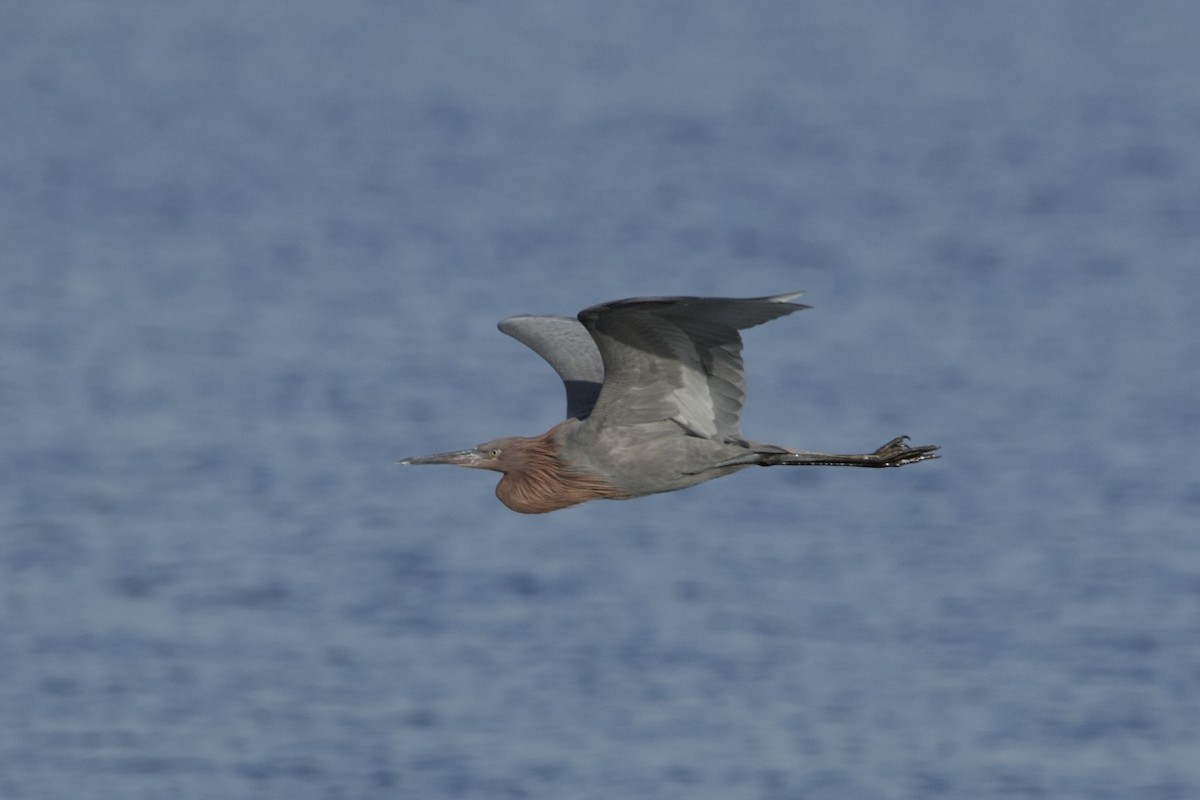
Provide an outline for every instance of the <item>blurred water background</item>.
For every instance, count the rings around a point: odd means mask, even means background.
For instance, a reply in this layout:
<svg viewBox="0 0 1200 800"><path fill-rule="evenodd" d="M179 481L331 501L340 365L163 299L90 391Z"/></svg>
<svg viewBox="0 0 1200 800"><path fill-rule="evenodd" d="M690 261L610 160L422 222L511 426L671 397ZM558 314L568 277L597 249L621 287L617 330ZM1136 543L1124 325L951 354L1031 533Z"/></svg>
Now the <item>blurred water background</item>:
<svg viewBox="0 0 1200 800"><path fill-rule="evenodd" d="M837 798L1198 798L1200 785L1200 5L1190 2L616 2L8 1L0 40L0 798ZM492 474L394 466L395 458L548 429L563 412L559 383L540 359L494 330L497 319L523 312L571 313L595 302L647 294L759 295L800 289L814 309L747 333L747 436L811 449L857 452L902 433L944 446L943 460L895 471L756 469L685 492L525 518L496 502Z"/></svg>

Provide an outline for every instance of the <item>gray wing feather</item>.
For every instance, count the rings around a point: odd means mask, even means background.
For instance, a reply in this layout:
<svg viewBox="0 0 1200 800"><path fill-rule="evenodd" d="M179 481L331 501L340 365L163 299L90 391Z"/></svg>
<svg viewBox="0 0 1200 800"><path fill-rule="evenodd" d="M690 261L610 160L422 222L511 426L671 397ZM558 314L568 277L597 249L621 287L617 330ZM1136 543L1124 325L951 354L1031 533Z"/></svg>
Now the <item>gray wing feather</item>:
<svg viewBox="0 0 1200 800"><path fill-rule="evenodd" d="M564 383L567 400L567 417L583 419L589 416L600 392L605 373L600 353L591 335L577 319L563 316L539 315L523 315L505 319L498 324L498 328L535 351L551 365Z"/></svg>
<svg viewBox="0 0 1200 800"><path fill-rule="evenodd" d="M602 358L605 380L592 412L592 426L624 426L672 420L700 438L740 439L740 418L745 395L740 331L809 307L792 301L802 292L768 297L739 299L683 297L637 298L593 306L579 313L579 319L594 339Z"/></svg>

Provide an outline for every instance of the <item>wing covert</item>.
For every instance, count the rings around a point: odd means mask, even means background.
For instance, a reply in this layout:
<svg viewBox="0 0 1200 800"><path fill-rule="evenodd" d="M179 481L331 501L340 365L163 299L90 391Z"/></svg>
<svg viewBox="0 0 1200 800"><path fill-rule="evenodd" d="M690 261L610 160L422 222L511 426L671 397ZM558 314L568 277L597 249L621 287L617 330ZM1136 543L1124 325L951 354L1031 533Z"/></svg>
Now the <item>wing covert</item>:
<svg viewBox="0 0 1200 800"><path fill-rule="evenodd" d="M522 315L508 318L498 324L499 330L525 344L548 362L563 381L567 400L567 417L583 419L589 416L600 392L604 376L604 366L593 338L576 318L553 315Z"/></svg>

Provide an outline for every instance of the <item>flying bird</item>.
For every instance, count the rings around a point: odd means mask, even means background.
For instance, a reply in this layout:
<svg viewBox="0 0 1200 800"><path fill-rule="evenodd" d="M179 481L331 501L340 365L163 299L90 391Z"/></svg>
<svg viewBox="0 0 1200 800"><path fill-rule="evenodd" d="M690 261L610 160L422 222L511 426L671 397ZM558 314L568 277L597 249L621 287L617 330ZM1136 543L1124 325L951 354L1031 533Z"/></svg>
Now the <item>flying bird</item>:
<svg viewBox="0 0 1200 800"><path fill-rule="evenodd" d="M567 418L539 436L499 438L466 450L402 459L402 464L448 464L502 472L495 494L506 507L521 513L547 513L596 499L626 499L682 489L753 466L799 465L897 467L937 458L937 445L909 446L907 436L896 437L871 453L844 455L797 450L744 439L739 424L745 396L741 331L809 307L793 301L803 292L755 298L654 297L620 300L585 308L576 318L544 315L514 316L499 322L499 329L533 349L553 367L566 386Z"/></svg>

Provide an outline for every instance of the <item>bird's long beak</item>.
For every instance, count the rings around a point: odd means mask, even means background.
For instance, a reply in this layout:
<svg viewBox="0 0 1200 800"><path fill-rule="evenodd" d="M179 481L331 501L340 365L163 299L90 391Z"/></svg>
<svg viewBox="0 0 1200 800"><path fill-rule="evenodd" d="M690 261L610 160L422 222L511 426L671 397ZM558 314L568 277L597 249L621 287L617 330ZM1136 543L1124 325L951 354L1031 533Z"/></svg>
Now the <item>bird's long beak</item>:
<svg viewBox="0 0 1200 800"><path fill-rule="evenodd" d="M484 459L483 455L478 449L469 449L452 452L405 458L396 463L411 465L428 464L447 464L468 467L475 467L480 466Z"/></svg>

